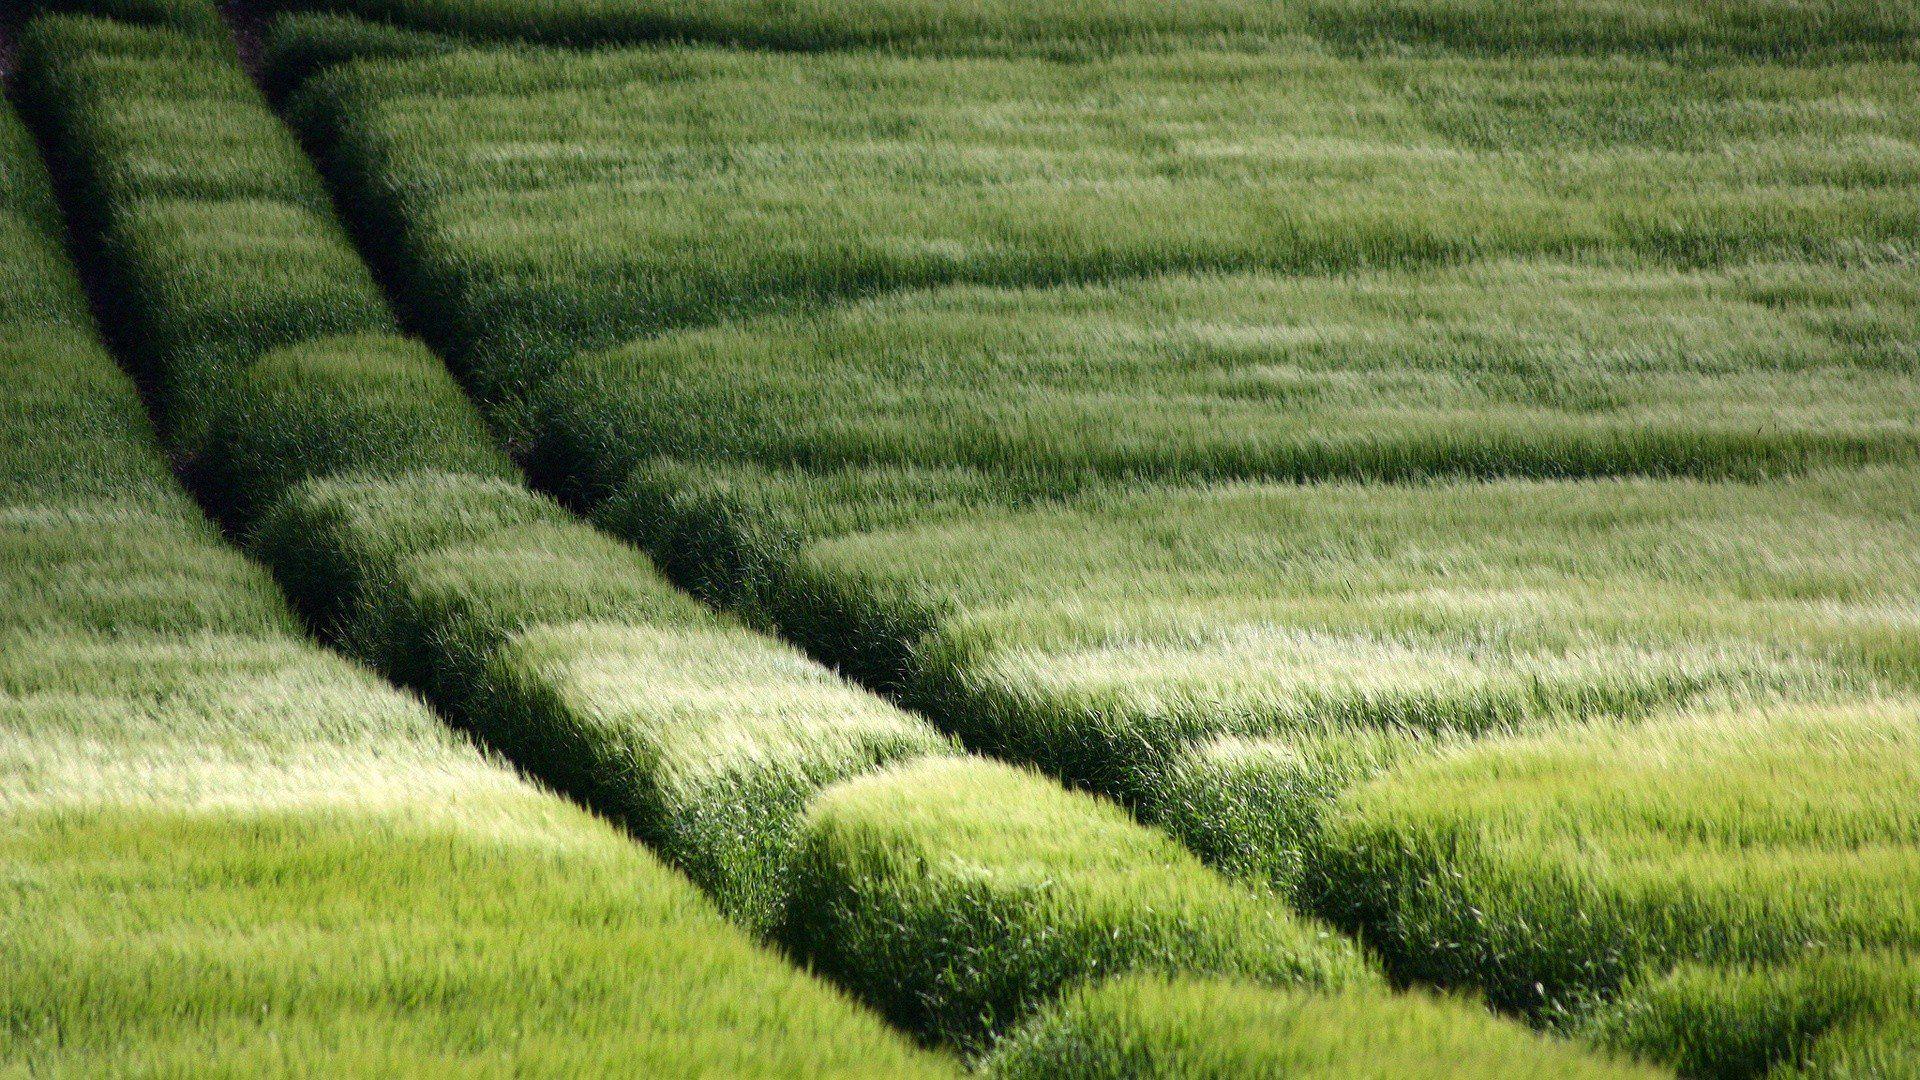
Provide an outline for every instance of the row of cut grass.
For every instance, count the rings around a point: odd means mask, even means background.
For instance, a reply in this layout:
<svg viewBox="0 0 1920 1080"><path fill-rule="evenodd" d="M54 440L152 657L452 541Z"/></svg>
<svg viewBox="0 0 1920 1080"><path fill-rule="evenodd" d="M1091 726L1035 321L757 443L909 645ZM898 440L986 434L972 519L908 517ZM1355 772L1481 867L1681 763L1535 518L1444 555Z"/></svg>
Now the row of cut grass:
<svg viewBox="0 0 1920 1080"><path fill-rule="evenodd" d="M11 108L0 105L0 418L0 772L0 855L8 881L0 944L0 1070L28 1075L578 1075L845 1076L942 1072L836 993L779 961L723 922L691 887L606 825L527 784L447 731L419 702L303 641L268 576L226 545L171 476L133 386L93 334L83 293L64 255L48 180Z"/></svg>
<svg viewBox="0 0 1920 1080"><path fill-rule="evenodd" d="M796 50L875 47L937 52L1082 54L1224 42L1238 48L1262 48L1310 31L1336 47L1353 50L1429 47L1481 52L1669 53L1787 58L1829 55L1920 55L1920 16L1892 0L1828 0L1806 5L1777 0L1656 0L1624 6L1595 0L1532 0L1517 5L1482 0L1314 0L1298 5L1247 0L1207 0L1160 5L1142 0L1084 0L1048 5L1025 0L875 0L774 3L763 0L543 0L276 0L282 8L325 10L470 37L587 46L689 40Z"/></svg>
<svg viewBox="0 0 1920 1080"><path fill-rule="evenodd" d="M1350 945L1291 916L1270 898L1228 882L1112 807L1009 767L957 756L927 726L844 684L814 663L711 614L665 584L638 553L607 539L501 475L473 411L419 348L365 337L328 336L266 352L213 391L201 473L251 488L223 504L265 510L237 516L301 605L377 666L425 692L537 772L619 815L699 878L736 914L783 940L920 1034L974 1049L1070 984L1134 969L1225 974L1270 984L1365 987L1374 981ZM74 63L91 72L115 66L88 50L123 58L114 31L74 22L36 26L29 37L29 75L44 87L75 87L76 79L31 68ZM121 175L114 142L66 141L99 112L124 108L113 87L90 81L84 98L40 98L66 155L104 175ZM142 45L121 92L200 94L192 75L170 84L167 70L197 62ZM160 208L133 184L97 209L105 231L137 234ZM118 271L161 313L179 286L163 275ZM188 177L201 149L186 141L156 155Z"/></svg>

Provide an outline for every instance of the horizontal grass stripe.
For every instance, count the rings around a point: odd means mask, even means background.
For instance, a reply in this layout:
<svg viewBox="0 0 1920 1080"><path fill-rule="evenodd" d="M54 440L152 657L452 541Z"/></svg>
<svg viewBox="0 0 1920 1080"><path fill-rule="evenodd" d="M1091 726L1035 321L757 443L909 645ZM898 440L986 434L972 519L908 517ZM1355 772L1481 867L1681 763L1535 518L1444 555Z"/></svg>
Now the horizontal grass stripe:
<svg viewBox="0 0 1920 1080"><path fill-rule="evenodd" d="M1874 0L1833 0L1810 6L1758 0L1714 3L1667 0L1624 7L1590 0L1560 0L1506 7L1481 0L1317 0L1299 5L1273 5L1224 0L1169 6L1114 0L1088 0L1054 7L1027 2L961 3L950 0L879 0L857 3L768 4L759 0L698 4L683 0L560 0L533 5L505 0L278 0L283 8L323 10L482 39L588 46L691 40L798 50L869 47L942 52L1080 54L1225 43L1242 48L1270 47L1273 41L1310 30L1338 48L1368 50L1419 47L1498 53L1572 52L1747 56L1786 59L1841 55L1913 56L1920 47L1920 22L1900 6Z"/></svg>

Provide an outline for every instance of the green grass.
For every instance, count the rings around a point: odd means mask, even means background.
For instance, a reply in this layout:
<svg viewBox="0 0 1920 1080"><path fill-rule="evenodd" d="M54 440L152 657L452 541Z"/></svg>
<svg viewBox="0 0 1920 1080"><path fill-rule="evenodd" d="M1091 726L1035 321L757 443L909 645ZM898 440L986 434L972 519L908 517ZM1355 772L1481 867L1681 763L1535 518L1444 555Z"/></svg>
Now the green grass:
<svg viewBox="0 0 1920 1080"><path fill-rule="evenodd" d="M1620 1077L1665 1075L1656 1070L1594 1056L1498 1020L1473 1003L1417 995L1277 993L1233 980L1170 979L1148 975L1118 978L1074 994L1002 1044L988 1064L996 1078L1085 1078L1181 1077L1202 1080L1255 1077L1391 1080L1416 1077L1528 1080L1534 1077Z"/></svg>
<svg viewBox="0 0 1920 1080"><path fill-rule="evenodd" d="M573 55L501 50L334 69L313 83L296 112L371 228L395 240L392 257L438 343L456 350L490 391L523 386L561 356L664 328L887 289L943 283L1054 284L1177 270L1349 270L1496 255L1615 249L1624 268L1744 261L1754 257L1903 258L1915 225L1909 170L1916 84L1909 65L1763 70L1692 86L1683 72L1642 79L1617 107L1646 126L1671 113L1694 118L1688 148L1659 154L1609 142L1621 121L1586 133L1595 146L1531 155L1521 135L1554 119L1552 95L1473 98L1477 85L1516 77L1514 65L1337 60L1303 48L1256 56L1196 51L1072 64L837 54L798 57L686 49ZM1539 84L1574 86L1583 68L1570 63ZM1499 128L1457 113L1500 108Z"/></svg>
<svg viewBox="0 0 1920 1080"><path fill-rule="evenodd" d="M1308 29L1347 49L1448 48L1477 52L1670 52L1684 55L1727 54L1785 58L1830 54L1913 56L1920 50L1920 17L1895 0L1824 0L1806 5L1776 0L1655 0L1626 6L1594 0L1531 0L1517 5L1481 0L1313 0L1299 5L1222 0L1160 5L1140 0L1085 0L1048 6L1027 0L874 0L773 3L768 0L437 0L278 0L283 7L327 10L475 37L591 46L686 39L799 50L876 46L924 51L1068 54L1223 43L1258 49Z"/></svg>
<svg viewBox="0 0 1920 1080"><path fill-rule="evenodd" d="M1910 900L1920 867L1920 827L1907 797L1920 769L1912 706L1888 701L1843 706L1699 711L1630 726L1608 722L1481 744L1389 771L1347 794L1325 816L1311 873L1336 920L1367 928L1369 940L1405 975L1437 982L1482 985L1498 1004L1546 1015L1578 1013L1630 980L1658 974L1682 962L1769 965L1865 950L1911 951L1920 940L1920 912Z"/></svg>
<svg viewBox="0 0 1920 1080"><path fill-rule="evenodd" d="M1171 277L1090 288L909 292L796 317L755 319L656 337L562 361L539 390L538 455L554 478L605 491L653 456L799 466L811 471L956 467L1057 479L1067 488L1077 476L1194 481L1341 476L1413 480L1434 474L1580 476L1638 472L1757 477L1828 460L1914 459L1919 290L1911 270L1831 268L1796 262L1714 271L1647 270L1548 261L1503 261L1456 268L1314 277Z"/></svg>
<svg viewBox="0 0 1920 1080"><path fill-rule="evenodd" d="M1910 955L1871 952L1843 954L1815 953L1805 960L1765 966L1684 964L1674 971L1627 986L1619 998L1587 1022L1581 1033L1594 1041L1668 1063L1685 1075L1760 1075L1776 1068L1789 1076L1802 1067L1815 1076L1823 1073L1818 1063L1841 1059L1875 1030L1891 1034L1920 1019L1920 963ZM1855 1075L1905 1075L1891 1069L1878 1072L1862 1070Z"/></svg>
<svg viewBox="0 0 1920 1080"><path fill-rule="evenodd" d="M293 138L263 106L224 39L217 43L93 18L37 18L21 35L19 98L49 144L58 173L72 186L77 225L88 240L85 251L116 300L114 331L144 366L140 373L157 387L169 442L179 453L197 455L230 376L270 350L330 334L391 332L395 324L369 271L334 220L326 191Z"/></svg>
<svg viewBox="0 0 1920 1080"><path fill-rule="evenodd" d="M133 387L95 338L53 225L48 185L10 109L0 106L0 210L7 261L26 270L0 310L0 604L0 849L8 911L0 933L0 1071L23 1075L691 1075L776 1077L950 1074L946 1063L913 1050L876 1019L728 926L694 889L606 824L530 785L450 731L419 702L304 641L266 574L224 544L171 475Z"/></svg>
<svg viewBox="0 0 1920 1080"><path fill-rule="evenodd" d="M211 39L225 37L227 30L215 0L21 0L21 20L44 14L80 14L113 19L135 25L183 31Z"/></svg>
<svg viewBox="0 0 1920 1080"><path fill-rule="evenodd" d="M796 892L786 934L810 948L820 969L854 986L909 1028L977 1048L1072 983L1138 970L1239 975L1271 985L1329 988L1371 985L1373 978L1355 949L1327 931L1291 917L1259 894L1228 884L1163 835L1142 829L1117 808L1009 766L966 757L923 760L841 785L825 793L808 811L795 866Z"/></svg>

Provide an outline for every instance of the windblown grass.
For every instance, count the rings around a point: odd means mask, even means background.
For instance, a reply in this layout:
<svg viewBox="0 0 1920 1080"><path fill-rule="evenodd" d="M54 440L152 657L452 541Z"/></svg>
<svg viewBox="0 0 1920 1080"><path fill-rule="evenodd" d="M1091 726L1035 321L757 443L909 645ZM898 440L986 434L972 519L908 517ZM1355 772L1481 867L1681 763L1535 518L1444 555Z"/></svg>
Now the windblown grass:
<svg viewBox="0 0 1920 1080"><path fill-rule="evenodd" d="M1002 1044L988 1064L997 1078L1085 1078L1181 1077L1196 1080L1243 1078L1321 1078L1325 1080L1477 1077L1486 1080L1529 1080L1542 1075L1567 1078L1657 1076L1659 1071L1595 1057L1497 1020L1476 1004L1414 995L1276 993L1233 980L1170 979L1143 974L1111 980L1075 994Z"/></svg>
<svg viewBox="0 0 1920 1080"><path fill-rule="evenodd" d="M19 282L0 307L0 729L0 855L9 883L0 947L0 1071L30 1075L419 1075L455 1073L818 1076L944 1073L944 1063L913 1051L867 1014L727 926L689 885L606 825L525 783L451 733L419 703L302 640L266 574L223 543L171 476L132 387L94 337L71 268L60 261L47 184L10 110L0 106L0 241Z"/></svg>
<svg viewBox="0 0 1920 1080"><path fill-rule="evenodd" d="M870 0L775 3L761 0L451 0L277 0L283 8L326 10L477 38L594 46L688 40L799 50L876 46L917 51L1076 54L1214 44L1258 49L1308 30L1349 49L1441 47L1477 52L1658 52L1691 55L1731 54L1784 59L1828 55L1920 56L1920 17L1891 0L1825 0L1811 5L1774 0L1655 0L1626 6L1594 0L1532 0L1514 5L1481 0L1310 0L1301 4L1262 3L1257 0L1201 0L1173 5L1136 0L1085 0L1051 5L1025 0Z"/></svg>

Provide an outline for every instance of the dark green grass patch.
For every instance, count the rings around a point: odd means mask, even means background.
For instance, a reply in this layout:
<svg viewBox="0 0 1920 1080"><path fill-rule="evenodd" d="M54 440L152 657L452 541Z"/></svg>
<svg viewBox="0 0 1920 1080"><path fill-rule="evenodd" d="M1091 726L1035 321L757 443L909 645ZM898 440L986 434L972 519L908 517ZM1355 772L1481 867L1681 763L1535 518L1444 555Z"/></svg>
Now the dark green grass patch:
<svg viewBox="0 0 1920 1080"><path fill-rule="evenodd" d="M1920 57L1920 12L1899 0L1641 0L1631 3L1584 0L1311 0L1302 9L1306 22L1331 43L1350 49L1387 51L1411 48L1443 48L1475 53L1520 54L1554 53L1672 55L1696 63L1737 56L1780 60L1855 56Z"/></svg>
<svg viewBox="0 0 1920 1080"><path fill-rule="evenodd" d="M1367 991L1328 994L1282 991L1231 980L1168 979L1155 976L1125 976L1076 993L1007 1039L989 1060L988 1069L995 1077L1093 1080L1168 1077L1208 1080L1315 1078L1322 1080L1397 1080L1422 1077L1527 1080L1542 1076L1583 1078L1660 1076L1660 1071L1598 1056L1499 1021L1476 1003Z"/></svg>
<svg viewBox="0 0 1920 1080"><path fill-rule="evenodd" d="M1262 57L1200 53L1075 64L926 60L874 55L784 56L674 49L574 57L498 51L337 69L312 83L294 111L373 231L391 239L410 301L491 392L523 385L547 364L582 347L613 344L639 333L764 308L947 281L1050 283L1186 268L1317 268L1419 262L1478 252L1559 248L1598 239L1584 212L1511 181L1512 167L1437 137L1355 67L1304 52Z"/></svg>
<svg viewBox="0 0 1920 1080"><path fill-rule="evenodd" d="M822 968L916 1031L977 1048L1072 983L1137 970L1229 974L1273 984L1326 988L1368 984L1372 977L1350 944L1292 916L1270 899L1228 884L1166 837L1133 824L1118 807L1069 791L1030 773L969 757L918 761L828 790L808 811L794 873L797 887L787 936Z"/></svg>
<svg viewBox="0 0 1920 1080"><path fill-rule="evenodd" d="M136 25L189 32L208 39L224 38L228 31L215 0L18 0L22 5L21 18L44 14L72 14L119 20Z"/></svg>
<svg viewBox="0 0 1920 1080"><path fill-rule="evenodd" d="M1911 704L1872 703L1701 712L1635 725L1605 723L1478 745L1392 771L1347 794L1323 822L1323 856L1314 867L1336 920L1364 931L1401 974L1447 984L1481 986L1500 1005L1544 1015L1576 1014L1631 980L1657 974L1682 962L1769 965L1877 949L1911 952L1920 938L1915 882L1920 873L1920 822L1909 795L1920 772L1920 752Z"/></svg>

